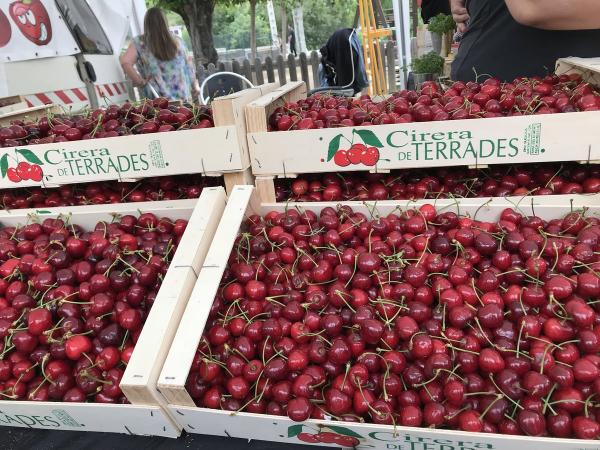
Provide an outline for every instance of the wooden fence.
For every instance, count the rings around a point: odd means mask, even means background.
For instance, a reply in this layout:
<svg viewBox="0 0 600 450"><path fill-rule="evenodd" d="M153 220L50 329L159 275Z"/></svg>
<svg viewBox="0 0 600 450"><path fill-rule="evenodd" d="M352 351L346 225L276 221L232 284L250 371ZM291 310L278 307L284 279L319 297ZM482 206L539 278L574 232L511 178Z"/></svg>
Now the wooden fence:
<svg viewBox="0 0 600 450"><path fill-rule="evenodd" d="M219 62L216 66L212 63L198 75L201 81L207 76L216 72L231 71L242 75L255 84L259 85L270 82L279 81L282 85L290 81L304 80L309 90L319 86L318 68L320 61L320 54L314 50L310 54L300 53L297 58L291 54L286 58L280 55L274 59L267 57L262 61L258 58L253 62L248 59ZM390 92L397 91L398 79L396 63L396 50L394 42L389 41L381 44L381 52L383 59L386 83Z"/></svg>

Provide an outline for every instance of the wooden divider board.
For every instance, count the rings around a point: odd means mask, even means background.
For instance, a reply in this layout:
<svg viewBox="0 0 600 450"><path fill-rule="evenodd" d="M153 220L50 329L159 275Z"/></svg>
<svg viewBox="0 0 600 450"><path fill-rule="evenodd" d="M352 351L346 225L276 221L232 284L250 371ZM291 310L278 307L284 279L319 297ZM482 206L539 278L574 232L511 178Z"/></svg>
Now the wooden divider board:
<svg viewBox="0 0 600 450"><path fill-rule="evenodd" d="M380 425L311 420L301 423L294 423L286 417L222 411L196 407L184 386L211 307L241 223L250 214L264 214L271 210L284 211L290 207L319 211L327 206L335 207L340 203L261 204L253 186L237 186L231 193L220 224L181 321L158 381L160 391L168 401L172 415L187 432L194 433L293 443L304 443L297 438L301 432L314 433L322 430L355 437L359 442L358 449L445 450L470 450L476 448L503 450L525 449L532 450L587 450L598 449L598 441L510 436L421 428L396 427ZM556 202L551 196L533 197L528 205L517 205L522 214L534 214L547 220L564 215L575 209L586 208L589 215L600 216L600 195L584 196L572 195L570 201ZM515 206L506 200L497 198L488 199L440 200L435 204L439 211L450 211L484 220L496 220L504 208ZM413 202L348 202L355 210L374 217L417 207L430 201L425 200Z"/></svg>
<svg viewBox="0 0 600 450"><path fill-rule="evenodd" d="M173 220L188 219L188 225L143 328L121 382L121 387L128 400L136 405L105 405L92 403L70 404L54 402L0 401L0 425L50 429L112 432L177 437L182 429L171 417L163 398L156 392L156 379L201 265L225 206L225 193L222 187L204 188L200 199L106 205L88 205L84 206L0 211L0 225L5 226L22 225L49 217L60 217L91 230L99 220L111 222L126 214L138 215L144 212L152 212L158 217L167 217Z"/></svg>
<svg viewBox="0 0 600 450"><path fill-rule="evenodd" d="M27 108L27 103L24 97L20 95L13 96L0 98L0 117L6 114L14 111L23 110Z"/></svg>
<svg viewBox="0 0 600 450"><path fill-rule="evenodd" d="M235 438L280 442L292 444L307 444L298 438L299 433L317 434L322 431L353 437L360 442L352 449L361 450L477 450L482 449L501 450L598 450L598 440L584 440L502 435L498 434L472 433L451 430L383 425L331 421L311 420L301 423L295 422L284 416L263 415L244 413L234 413L226 411L184 406L168 405L174 415L188 433L224 436ZM313 445L342 448L335 444L318 443Z"/></svg>
<svg viewBox="0 0 600 450"><path fill-rule="evenodd" d="M559 75L575 73L582 75L583 80L600 87L600 57L592 58L584 58L572 57L570 58L562 58L557 61L555 73Z"/></svg>
<svg viewBox="0 0 600 450"><path fill-rule="evenodd" d="M176 330L205 257L211 244L225 206L225 193L222 187L204 189L192 213L185 233L174 256L169 270L166 275L145 323L120 384L121 388L132 404L151 405L164 404L163 399L156 389L156 382Z"/></svg>
<svg viewBox="0 0 600 450"><path fill-rule="evenodd" d="M596 132L600 119L600 111L452 121L443 121L360 127L349 127L309 130L251 133L249 139L253 173L257 176L285 176L302 173L360 171L384 172L395 169L438 167L466 165L482 167L491 164L510 164L561 161L600 162L600 134ZM352 143L363 143L368 146L378 147L379 161L372 166L359 164L342 167L336 164L333 155L338 149L349 149Z"/></svg>
<svg viewBox="0 0 600 450"><path fill-rule="evenodd" d="M245 108L248 103L265 95L279 87L279 83L275 82L266 84L214 99L212 103L215 126L219 126L236 125L237 135L239 145L242 150L242 170L233 172L224 173L224 182L227 193L231 191L236 184L251 184L255 181L250 168L250 161L248 148L246 122L245 117ZM214 150L219 151L218 147Z"/></svg>
<svg viewBox="0 0 600 450"><path fill-rule="evenodd" d="M157 406L143 406L112 404L39 402L27 401L0 401L0 426L43 429L48 430L80 431L120 433L134 435L157 436L176 438L181 434L181 428L172 421L167 410Z"/></svg>
<svg viewBox="0 0 600 450"><path fill-rule="evenodd" d="M297 81L288 83L260 98L248 104L246 108L246 122L247 130L249 134L261 132L267 132L267 122L270 115L277 107L282 106L287 102L293 102L307 97L307 88L304 81Z"/></svg>
<svg viewBox="0 0 600 450"><path fill-rule="evenodd" d="M57 105L50 104L31 107L27 107L27 104L23 102L19 102L14 105L7 106L2 108L3 112L0 112L0 127L9 126L13 120L33 121L46 116L52 113L57 113L61 111L60 107ZM18 108L19 105L23 107Z"/></svg>
<svg viewBox="0 0 600 450"><path fill-rule="evenodd" d="M234 241L244 217L245 207L244 202L237 200L243 194L248 202L253 191L249 186L245 186L245 192L241 190L240 186L236 186L233 191L236 195L232 197L233 203L228 202L211 244L180 322L158 380L158 389L169 403L181 404L194 407L193 401L185 389L185 383L208 316L209 311L215 296Z"/></svg>
<svg viewBox="0 0 600 450"><path fill-rule="evenodd" d="M124 181L148 177L195 173L199 173L208 176L219 176L226 172L239 171L244 169L235 126L230 126L136 135L118 137L2 148L0 152L0 188L15 188L31 186L51 187L66 184L111 180ZM28 180L15 183L10 181L2 168L15 167L18 161L26 161L40 165L44 175L40 182Z"/></svg>

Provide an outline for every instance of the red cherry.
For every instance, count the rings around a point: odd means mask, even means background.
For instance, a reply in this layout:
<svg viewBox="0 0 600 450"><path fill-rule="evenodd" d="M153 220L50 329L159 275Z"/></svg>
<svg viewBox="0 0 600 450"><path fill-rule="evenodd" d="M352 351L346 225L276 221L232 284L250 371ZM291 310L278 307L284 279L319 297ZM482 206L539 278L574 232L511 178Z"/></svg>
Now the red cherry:
<svg viewBox="0 0 600 450"><path fill-rule="evenodd" d="M361 162L366 165L369 166L373 166L378 162L380 154L379 151L380 150L376 147L368 147L361 157Z"/></svg>
<svg viewBox="0 0 600 450"><path fill-rule="evenodd" d="M345 167L349 165L350 161L348 156L348 152L345 150L338 150L335 154L333 159L335 164L341 167Z"/></svg>
<svg viewBox="0 0 600 450"><path fill-rule="evenodd" d="M16 168L12 167L11 167L7 169L7 176L10 181L16 183L20 182L22 179L20 175L17 172Z"/></svg>

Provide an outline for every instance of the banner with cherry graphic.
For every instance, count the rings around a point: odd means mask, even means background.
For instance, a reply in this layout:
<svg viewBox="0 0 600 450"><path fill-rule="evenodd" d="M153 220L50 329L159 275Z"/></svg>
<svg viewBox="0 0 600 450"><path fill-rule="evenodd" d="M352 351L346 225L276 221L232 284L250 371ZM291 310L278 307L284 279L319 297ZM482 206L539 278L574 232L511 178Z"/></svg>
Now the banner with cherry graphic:
<svg viewBox="0 0 600 450"><path fill-rule="evenodd" d="M62 18L62 14L53 0L0 0L0 56L5 61L21 61L41 58L72 55L79 52L79 48L65 22Z"/></svg>
<svg viewBox="0 0 600 450"><path fill-rule="evenodd" d="M345 167L351 164L355 165L360 164L367 166L375 166L380 159L380 149L384 146L377 136L371 131L367 129L352 129L352 139L349 139L341 133L337 135L329 142L328 151L327 162L333 160L336 165L341 167ZM348 143L350 147L346 149L341 147L342 143ZM357 136L363 143L354 143Z"/></svg>
<svg viewBox="0 0 600 450"><path fill-rule="evenodd" d="M44 163L33 152L27 149L15 148L16 157L6 153L0 158L0 172L2 179L6 178L13 183L30 180L37 182L42 181L43 175L43 170L41 167Z"/></svg>

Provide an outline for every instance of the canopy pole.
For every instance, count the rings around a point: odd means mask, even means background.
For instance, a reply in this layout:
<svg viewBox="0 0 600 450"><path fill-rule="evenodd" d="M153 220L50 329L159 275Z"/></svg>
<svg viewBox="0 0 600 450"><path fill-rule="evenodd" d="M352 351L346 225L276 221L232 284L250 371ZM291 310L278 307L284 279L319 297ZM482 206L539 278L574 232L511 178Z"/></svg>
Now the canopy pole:
<svg viewBox="0 0 600 450"><path fill-rule="evenodd" d="M409 68L412 61L411 52L410 21L410 0L392 0L396 41L397 60L400 67L400 87L405 90L407 86Z"/></svg>

